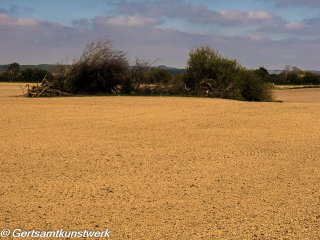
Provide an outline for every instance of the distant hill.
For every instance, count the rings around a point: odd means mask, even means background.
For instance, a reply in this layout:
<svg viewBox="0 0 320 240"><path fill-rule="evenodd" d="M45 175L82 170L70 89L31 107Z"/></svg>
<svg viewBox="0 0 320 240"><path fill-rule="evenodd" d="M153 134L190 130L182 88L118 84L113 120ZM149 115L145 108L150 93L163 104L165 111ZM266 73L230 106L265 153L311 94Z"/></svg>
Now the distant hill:
<svg viewBox="0 0 320 240"><path fill-rule="evenodd" d="M0 65L0 73L1 73L7 70L7 66L5 65Z"/></svg>
<svg viewBox="0 0 320 240"><path fill-rule="evenodd" d="M160 65L156 68L161 69L162 69L166 70L173 75L175 75L180 74L185 72L185 69L174 68L172 67L168 67L165 65Z"/></svg>
<svg viewBox="0 0 320 240"><path fill-rule="evenodd" d="M282 70L268 70L269 74L279 74L284 71ZM309 72L319 74L320 74L320 71L314 70L304 70L302 71Z"/></svg>
<svg viewBox="0 0 320 240"><path fill-rule="evenodd" d="M312 70L305 70L306 72L310 72L318 74L320 74L320 71Z"/></svg>
<svg viewBox="0 0 320 240"><path fill-rule="evenodd" d="M279 74L284 71L282 70L268 70L269 74Z"/></svg>

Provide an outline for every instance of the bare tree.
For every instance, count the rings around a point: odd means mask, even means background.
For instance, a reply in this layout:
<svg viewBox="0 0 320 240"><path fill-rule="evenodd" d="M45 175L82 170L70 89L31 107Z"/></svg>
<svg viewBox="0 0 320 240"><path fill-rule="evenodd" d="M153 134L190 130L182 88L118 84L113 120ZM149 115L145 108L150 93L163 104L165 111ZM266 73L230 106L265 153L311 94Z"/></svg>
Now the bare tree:
<svg viewBox="0 0 320 240"><path fill-rule="evenodd" d="M297 74L301 72L302 70L299 68L295 66L292 67L292 72L296 73Z"/></svg>
<svg viewBox="0 0 320 240"><path fill-rule="evenodd" d="M65 76L71 92L82 93L105 92L110 93L117 93L121 84L125 77L129 66L125 52L113 49L111 42L107 39L97 39L87 44L80 58L73 61L73 64L68 69Z"/></svg>
<svg viewBox="0 0 320 240"><path fill-rule="evenodd" d="M153 62L147 61L149 60L145 60L138 58L136 58L133 63L130 69L130 71L128 75L131 83L132 85L133 90L138 90L140 87L141 83L146 82L146 78L150 75L151 71L154 67L155 63L159 61L159 59L158 59Z"/></svg>
<svg viewBox="0 0 320 240"><path fill-rule="evenodd" d="M284 68L285 79L287 79L289 72L290 74L291 69L291 65L286 65Z"/></svg>

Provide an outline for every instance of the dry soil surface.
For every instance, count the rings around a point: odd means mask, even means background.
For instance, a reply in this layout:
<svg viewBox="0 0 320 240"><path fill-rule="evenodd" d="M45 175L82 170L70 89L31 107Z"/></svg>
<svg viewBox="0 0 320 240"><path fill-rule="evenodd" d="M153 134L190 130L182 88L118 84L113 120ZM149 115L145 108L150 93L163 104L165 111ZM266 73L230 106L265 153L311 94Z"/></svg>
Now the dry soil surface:
<svg viewBox="0 0 320 240"><path fill-rule="evenodd" d="M18 84L0 83L0 229L45 230L110 230L110 239L320 239L320 126L319 121L320 89L277 91L278 98L282 103L257 103L215 99L167 97L89 97L31 98L15 97L22 93Z"/></svg>

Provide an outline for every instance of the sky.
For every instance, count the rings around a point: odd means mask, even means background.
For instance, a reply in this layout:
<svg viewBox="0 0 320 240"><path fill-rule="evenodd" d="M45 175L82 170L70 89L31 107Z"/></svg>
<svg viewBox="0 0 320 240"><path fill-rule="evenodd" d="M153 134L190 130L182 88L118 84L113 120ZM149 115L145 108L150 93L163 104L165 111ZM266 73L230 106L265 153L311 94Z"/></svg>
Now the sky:
<svg viewBox="0 0 320 240"><path fill-rule="evenodd" d="M171 67L186 68L189 51L198 46L207 45L229 59L237 59L244 67L256 69L262 66L268 69L282 69L287 65L296 66L305 70L320 70L320 0L201 0L197 1L189 0L27 0L0 0L0 65L15 62L22 64L39 64L43 63L52 64L59 62L70 63L75 59L80 56L87 43L99 38L106 38L112 41L115 49L127 52L128 57L132 62L136 57L152 61L159 59L158 65L166 65Z"/></svg>

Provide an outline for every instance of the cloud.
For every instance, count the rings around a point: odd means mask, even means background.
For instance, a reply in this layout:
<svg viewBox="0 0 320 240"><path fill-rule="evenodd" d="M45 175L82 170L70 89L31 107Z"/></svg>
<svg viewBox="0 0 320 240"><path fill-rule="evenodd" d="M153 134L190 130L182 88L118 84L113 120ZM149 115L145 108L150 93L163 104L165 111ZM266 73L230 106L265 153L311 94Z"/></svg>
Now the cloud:
<svg viewBox="0 0 320 240"><path fill-rule="evenodd" d="M248 11L232 10L214 11L209 9L203 5L188 4L181 0L172 0L174 1L162 0L153 2L153 1L146 0L142 2L135 1L133 2L122 1L115 4L117 11L123 14L139 15L149 17L165 17L185 19L190 22L198 24L209 24L237 26L246 26L267 25L274 24L282 20L274 14L266 11Z"/></svg>
<svg viewBox="0 0 320 240"><path fill-rule="evenodd" d="M304 19L303 21L299 22L291 22L277 25L267 26L262 27L256 30L258 32L271 33L275 33L281 35L294 37L305 38L316 38L320 37L320 17L316 17L318 18L312 18Z"/></svg>
<svg viewBox="0 0 320 240"><path fill-rule="evenodd" d="M18 13L18 11L20 8L20 6L13 4L11 4L9 10L8 10L4 8L0 8L0 14L6 14L11 13L9 14L14 14ZM23 10L26 12L34 12L34 9L28 7L24 7Z"/></svg>
<svg viewBox="0 0 320 240"><path fill-rule="evenodd" d="M0 14L7 14L9 12L4 8L0 8Z"/></svg>
<svg viewBox="0 0 320 240"><path fill-rule="evenodd" d="M316 27L320 27L320 15L319 17L311 18L304 19L304 23L309 26Z"/></svg>
<svg viewBox="0 0 320 240"><path fill-rule="evenodd" d="M24 27L29 26L37 26L39 22L31 18L14 18L9 16L5 14L0 14L0 25L3 26L11 26L9 27L16 26Z"/></svg>
<svg viewBox="0 0 320 240"><path fill-rule="evenodd" d="M273 14L266 11L247 11L247 12L236 10L232 10L228 11L224 10L225 11L219 11L219 12L222 16L220 21L234 25L250 26L255 25L271 25L281 21L281 19L277 17Z"/></svg>
<svg viewBox="0 0 320 240"><path fill-rule="evenodd" d="M285 28L289 30L301 30L305 29L305 25L299 22L290 22L292 23L285 24L284 27Z"/></svg>
<svg viewBox="0 0 320 240"><path fill-rule="evenodd" d="M163 21L152 18L146 17L142 17L138 15L118 15L120 16L110 17L97 17L93 20L93 24L98 25L107 25L126 26L150 26L157 25L161 23L163 23Z"/></svg>
<svg viewBox="0 0 320 240"><path fill-rule="evenodd" d="M42 21L38 21L32 18L19 18L11 17L5 14L0 14L0 32L6 32L0 36L0 49L1 53L0 60L2 64L13 62L15 61L27 64L48 63L54 63L66 57L74 57L92 37L89 35L87 30L83 31L83 29L66 27L56 23Z"/></svg>
<svg viewBox="0 0 320 240"><path fill-rule="evenodd" d="M91 21L87 19L82 18L80 19L76 19L71 21L71 22L73 26L88 27L91 25Z"/></svg>
<svg viewBox="0 0 320 240"><path fill-rule="evenodd" d="M83 19L76 19L71 21L71 22L73 26L82 27L88 27L109 26L117 26L138 27L142 27L158 25L164 22L163 20L156 19L148 17L142 17L138 15L117 15L119 16L107 17L95 17L95 18L91 20L82 18Z"/></svg>
<svg viewBox="0 0 320 240"><path fill-rule="evenodd" d="M86 43L96 38L107 37L113 41L115 48L128 52L128 57L132 59L136 56L150 60L163 59L162 64L175 67L185 67L188 57L189 50L196 46L207 44L224 55L239 60L246 67L257 68L263 65L268 69L281 68L288 64L297 66L303 69L318 68L318 57L320 53L319 45L320 39L299 40L294 38L287 40L275 41L258 34L251 34L247 36L226 36L209 33L189 32L182 31L172 28L158 28L153 25L153 21L141 27L141 22L145 23L145 17L137 24L128 24L129 18L119 19L127 24L114 24L115 17L102 17L89 20L90 27L68 27L52 22L38 21L34 19L16 18L0 14L0 31L7 33L0 36L1 63L18 62L22 64L55 63L62 59L76 57L80 55Z"/></svg>
<svg viewBox="0 0 320 240"><path fill-rule="evenodd" d="M275 2L277 7L287 7L296 6L313 7L320 8L320 1L318 0L265 0L268 2Z"/></svg>
<svg viewBox="0 0 320 240"><path fill-rule="evenodd" d="M247 36L249 37L249 38L254 41L262 41L266 39L267 38L261 35L253 34L251 34Z"/></svg>

